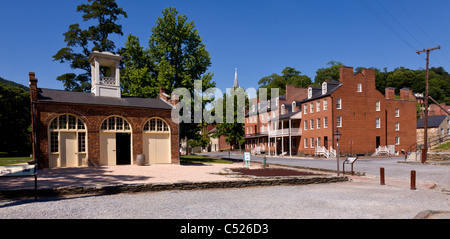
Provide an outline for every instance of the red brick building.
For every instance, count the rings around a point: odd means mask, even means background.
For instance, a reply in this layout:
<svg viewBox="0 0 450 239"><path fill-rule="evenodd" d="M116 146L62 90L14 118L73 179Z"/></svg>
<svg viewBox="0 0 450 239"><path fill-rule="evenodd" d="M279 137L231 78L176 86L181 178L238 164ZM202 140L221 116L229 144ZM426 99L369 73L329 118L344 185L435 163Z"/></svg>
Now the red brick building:
<svg viewBox="0 0 450 239"><path fill-rule="evenodd" d="M285 97L289 97L289 101L284 102L284 110L280 109L278 120L272 119L268 122L266 127L270 129L267 136L275 135L269 147L273 153L288 155L301 155L328 154L336 149L336 141L334 135L338 130L342 135L339 141L340 154L373 154L378 149L388 150L392 154L402 152L415 143L416 139L416 99L410 89L400 89L400 99L395 98L395 88L386 88L384 96L375 89L375 71L367 68L360 73L354 73L352 67L340 67L340 82L332 80L324 82L321 87L308 87L307 96L303 98L291 99L288 92ZM250 151L253 147L245 147ZM271 148L273 143L276 148Z"/></svg>
<svg viewBox="0 0 450 239"><path fill-rule="evenodd" d="M138 155L143 154L147 164L164 163L179 163L179 139L178 124L174 123L171 118L172 105L176 102L171 102L161 87L159 98L122 97L120 91L119 64L121 57L107 52L94 52L90 57L92 72L92 93L76 92L38 88L35 74L30 71L30 92L32 108L33 136L33 152L40 168L90 166L128 164L134 164ZM111 67L111 76L100 76L99 65Z"/></svg>

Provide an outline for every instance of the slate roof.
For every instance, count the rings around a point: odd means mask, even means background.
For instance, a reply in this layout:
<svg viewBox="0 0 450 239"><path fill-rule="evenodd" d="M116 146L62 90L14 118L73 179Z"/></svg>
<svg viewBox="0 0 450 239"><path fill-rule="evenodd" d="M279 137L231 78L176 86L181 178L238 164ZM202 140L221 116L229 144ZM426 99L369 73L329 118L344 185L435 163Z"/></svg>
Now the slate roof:
<svg viewBox="0 0 450 239"><path fill-rule="evenodd" d="M342 84L335 80L328 80L327 83L327 92L326 94L322 94L322 88L320 87L311 87L312 89L312 96L310 99L306 98L301 101L302 103L317 99L326 96L328 96L339 88Z"/></svg>
<svg viewBox="0 0 450 239"><path fill-rule="evenodd" d="M427 128L435 128L439 127L439 126L447 117L447 115L438 115L436 116L428 116L427 123ZM424 119L423 117L418 120L417 121L417 128L424 128Z"/></svg>
<svg viewBox="0 0 450 239"><path fill-rule="evenodd" d="M38 102L61 103L78 104L101 105L113 106L128 107L147 108L158 109L171 110L173 107L166 102L158 98L146 98L132 97L122 96L122 98L107 97L101 96L96 96L92 93L78 92L59 90L40 88L38 88Z"/></svg>

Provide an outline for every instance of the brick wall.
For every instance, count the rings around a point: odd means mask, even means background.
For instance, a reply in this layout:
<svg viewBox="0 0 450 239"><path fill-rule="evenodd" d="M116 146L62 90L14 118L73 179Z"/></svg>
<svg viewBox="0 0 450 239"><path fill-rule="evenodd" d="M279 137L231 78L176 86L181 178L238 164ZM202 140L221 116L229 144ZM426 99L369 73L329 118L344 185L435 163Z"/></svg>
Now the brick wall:
<svg viewBox="0 0 450 239"><path fill-rule="evenodd" d="M179 163L178 141L178 125L171 120L171 110L163 110L142 108L138 108L111 106L85 105L80 105L57 103L37 103L36 106L37 113L36 118L36 130L38 146L37 156L39 159L39 166L42 168L49 168L49 154L48 127L51 121L57 116L61 114L72 114L83 120L87 128L87 138L88 162L89 166L96 166L100 165L100 127L102 122L110 116L120 116L126 119L130 124L132 132L132 163L135 163L137 155L143 153L142 137L144 124L152 117L159 117L165 120L169 124L171 137L171 163Z"/></svg>
<svg viewBox="0 0 450 239"><path fill-rule="evenodd" d="M303 130L301 148L305 154L313 154L315 150L310 147L311 137L316 140L319 136L322 142L321 146L324 146L324 137L328 138L330 145L336 150L336 141L333 135L338 128L342 135L339 144L339 149L342 154L358 153L363 154L370 154L374 152L377 144L377 137L379 137L379 145L395 145L395 151L405 150L411 145L415 143L416 125L416 103L415 98L410 90L404 88L400 92L400 99L396 100L394 89L386 89L386 96L383 96L375 87L375 71L371 69L366 69L359 73L353 74L353 67L341 67L340 72L340 82L342 86L332 93L330 97L317 99L305 102L302 107L306 104L308 108L308 113L302 115L302 130L306 121L308 124L308 130ZM317 101L320 101L322 109L318 113L314 108L314 113L310 113L310 103L313 102L315 109ZM328 117L328 129L323 129L323 123L324 117ZM323 111L323 101L326 98L328 102L328 111ZM337 128L337 117L342 117L342 127ZM317 118L321 118L321 129L317 130ZM341 99L341 109L337 109L336 105L337 99ZM315 123L314 129L310 130L310 124L312 118ZM304 148L304 138L308 138L308 147ZM361 83L361 92L357 92L357 85ZM399 117L395 117L395 110L399 109ZM399 123L399 130L395 129L395 123ZM396 146L395 137L399 137L399 142ZM376 109L376 102L379 101L379 110ZM375 124L379 118L379 127Z"/></svg>

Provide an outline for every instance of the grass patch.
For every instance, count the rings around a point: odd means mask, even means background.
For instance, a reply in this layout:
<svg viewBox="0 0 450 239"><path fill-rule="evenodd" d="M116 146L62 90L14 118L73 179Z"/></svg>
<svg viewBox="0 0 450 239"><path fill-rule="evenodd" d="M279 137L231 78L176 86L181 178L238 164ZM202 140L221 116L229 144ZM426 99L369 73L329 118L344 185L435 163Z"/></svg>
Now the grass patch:
<svg viewBox="0 0 450 239"><path fill-rule="evenodd" d="M180 160L182 165L183 164L204 164L211 163L228 164L232 164L233 162L228 160L213 158L203 156L195 155L181 155Z"/></svg>
<svg viewBox="0 0 450 239"><path fill-rule="evenodd" d="M33 160L29 157L6 157L4 158L0 158L0 166L5 165L12 165L22 163L26 163Z"/></svg>
<svg viewBox="0 0 450 239"><path fill-rule="evenodd" d="M433 151L442 152L449 152L450 150L450 142L446 142L448 143L445 143L434 148Z"/></svg>

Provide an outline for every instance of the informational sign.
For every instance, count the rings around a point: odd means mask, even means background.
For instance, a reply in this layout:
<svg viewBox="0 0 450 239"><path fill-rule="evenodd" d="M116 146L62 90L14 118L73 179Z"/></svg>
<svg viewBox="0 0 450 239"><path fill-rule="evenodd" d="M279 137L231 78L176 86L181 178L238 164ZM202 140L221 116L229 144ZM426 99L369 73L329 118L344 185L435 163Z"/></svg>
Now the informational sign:
<svg viewBox="0 0 450 239"><path fill-rule="evenodd" d="M4 177L13 176L13 177L18 176L31 176L36 174L36 166L34 165L7 165L5 166L0 166L0 177Z"/></svg>
<svg viewBox="0 0 450 239"><path fill-rule="evenodd" d="M357 157L348 157L345 161L346 164L352 164L356 161Z"/></svg>
<svg viewBox="0 0 450 239"><path fill-rule="evenodd" d="M250 168L250 162L251 158L250 156L250 152L244 152L244 156L243 160L244 162L244 166L249 166Z"/></svg>

